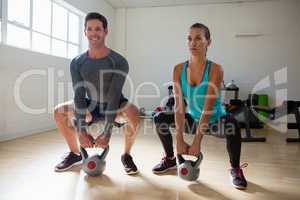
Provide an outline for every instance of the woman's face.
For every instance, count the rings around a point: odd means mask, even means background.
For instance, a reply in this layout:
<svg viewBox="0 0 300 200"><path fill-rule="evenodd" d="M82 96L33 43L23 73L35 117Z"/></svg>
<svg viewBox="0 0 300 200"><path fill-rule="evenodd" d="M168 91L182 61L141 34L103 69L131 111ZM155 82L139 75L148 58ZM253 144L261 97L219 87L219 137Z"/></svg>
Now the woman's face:
<svg viewBox="0 0 300 200"><path fill-rule="evenodd" d="M207 49L210 44L211 41L206 39L205 34L203 29L197 28L191 28L188 34L187 38L187 42L190 53L190 54L195 56L206 55L206 53Z"/></svg>

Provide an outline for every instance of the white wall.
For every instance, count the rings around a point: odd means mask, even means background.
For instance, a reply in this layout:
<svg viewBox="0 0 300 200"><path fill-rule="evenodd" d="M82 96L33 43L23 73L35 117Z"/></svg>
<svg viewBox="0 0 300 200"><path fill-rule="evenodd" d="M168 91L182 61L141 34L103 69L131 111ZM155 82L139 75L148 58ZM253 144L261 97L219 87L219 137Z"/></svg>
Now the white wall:
<svg viewBox="0 0 300 200"><path fill-rule="evenodd" d="M126 9L117 9L115 12L115 21L113 29L114 29L113 36L113 48L123 55L126 56L126 51L127 47L126 42L126 36L127 32L126 28L127 22L126 16L127 17L126 13Z"/></svg>
<svg viewBox="0 0 300 200"><path fill-rule="evenodd" d="M151 109L157 106L162 98L167 94L167 89L162 85L171 80L173 66L178 63L187 60L188 56L186 45L186 34L189 26L196 22L202 22L210 28L213 41L208 53L208 58L222 65L225 71L225 82L234 79L241 89L241 97L244 98L260 80L270 75L273 86L259 93L269 93L272 106L275 102L275 89L288 88L288 99L300 99L300 93L298 88L300 69L300 62L299 58L300 46L299 36L300 32L300 2L295 0L283 0L270 2L272 1L236 4L220 4L166 7L141 8L133 9L117 9L115 17L117 34L114 34L115 48L127 56L130 66L130 75L134 82L135 87L145 81L150 81L160 86L161 97L141 101L138 105ZM274 72L286 66L288 67L288 84L274 86L273 76ZM155 94L155 90L151 87L145 87L139 93L144 94ZM236 34L250 34L263 34L259 37L249 37L237 38ZM125 91L129 95L128 84Z"/></svg>
<svg viewBox="0 0 300 200"><path fill-rule="evenodd" d="M35 132L55 128L52 113L51 115L52 110L48 108L48 103L52 101L57 103L57 83L70 80L68 71L69 60L62 58L50 56L2 45L0 45L0 54L1 89L1 98L0 135L1 140L27 135ZM14 90L18 80L20 80L22 74L28 72L35 72L31 70L40 70L46 75L32 75L27 77L20 86L20 93L21 103L33 109L47 109L41 114L32 114L21 108L19 103L15 99L15 95ZM48 82L48 75L51 75L48 70L53 70L55 80ZM65 77L59 78L57 72L60 70L65 72ZM51 87L56 88L52 94L48 95L51 91Z"/></svg>
<svg viewBox="0 0 300 200"><path fill-rule="evenodd" d="M50 101L53 101L53 105L64 100L62 99L58 99L58 84L65 85L64 89L67 91L67 86L70 81L69 68L70 60L38 53L12 47L0 44L0 114L0 141L27 135L37 132L55 128L55 126L52 115L52 110L47 108ZM87 0L83 1L77 0L65 0L69 3L80 10L85 13L96 11L104 14L108 19L109 23L109 27L113 27L114 17L114 9L103 0ZM42 114L31 114L27 113L19 107L15 101L14 88L16 81L22 73L31 70L41 70L47 74L31 76L24 81L21 87L21 98L24 104L34 109L46 108L46 112ZM73 95L71 90L68 95L66 91L64 95L65 100L70 98ZM48 77L53 71L54 81L50 81L48 85ZM112 46L112 36L109 36L108 41L108 46ZM59 76L59 71L63 72L64 76ZM53 88L53 92L47 88ZM53 107L50 102L50 107Z"/></svg>

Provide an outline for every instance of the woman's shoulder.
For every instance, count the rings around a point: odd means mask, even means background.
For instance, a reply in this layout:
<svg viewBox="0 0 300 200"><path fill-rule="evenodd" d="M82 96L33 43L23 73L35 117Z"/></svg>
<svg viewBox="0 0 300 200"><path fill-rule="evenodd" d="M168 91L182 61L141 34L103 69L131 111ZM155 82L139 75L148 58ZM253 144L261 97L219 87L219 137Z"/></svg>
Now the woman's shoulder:
<svg viewBox="0 0 300 200"><path fill-rule="evenodd" d="M175 65L173 71L175 73L181 73L181 72L183 68L186 63L186 61Z"/></svg>
<svg viewBox="0 0 300 200"><path fill-rule="evenodd" d="M223 69L221 65L213 61L210 61L211 63L210 71L216 71L214 72L218 71L219 72L223 72Z"/></svg>
<svg viewBox="0 0 300 200"><path fill-rule="evenodd" d="M173 79L175 80L179 80L182 70L186 62L181 62L183 63L176 64L173 69Z"/></svg>

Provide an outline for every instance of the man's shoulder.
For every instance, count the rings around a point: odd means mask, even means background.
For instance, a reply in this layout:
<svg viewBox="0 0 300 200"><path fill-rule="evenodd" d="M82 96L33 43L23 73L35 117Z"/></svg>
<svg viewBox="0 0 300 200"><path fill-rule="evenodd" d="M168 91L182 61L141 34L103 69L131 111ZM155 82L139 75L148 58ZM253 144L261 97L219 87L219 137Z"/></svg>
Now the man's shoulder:
<svg viewBox="0 0 300 200"><path fill-rule="evenodd" d="M109 56L111 60L112 60L114 64L117 68L118 69L122 71L128 72L129 70L129 66L128 62L125 57L124 57L120 54L113 50L111 50L111 52Z"/></svg>
<svg viewBox="0 0 300 200"><path fill-rule="evenodd" d="M127 62L126 58L119 53L113 50L111 50L110 56L118 62L122 62L120 63L124 62Z"/></svg>
<svg viewBox="0 0 300 200"><path fill-rule="evenodd" d="M72 59L71 64L71 66L78 66L83 64L83 63L87 58L87 52L85 52L81 54Z"/></svg>

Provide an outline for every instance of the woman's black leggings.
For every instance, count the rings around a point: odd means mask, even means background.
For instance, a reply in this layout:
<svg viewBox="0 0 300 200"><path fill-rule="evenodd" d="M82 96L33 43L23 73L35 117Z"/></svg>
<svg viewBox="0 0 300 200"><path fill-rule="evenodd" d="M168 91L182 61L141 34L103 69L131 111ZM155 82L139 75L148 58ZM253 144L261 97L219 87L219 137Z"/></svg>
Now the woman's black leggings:
<svg viewBox="0 0 300 200"><path fill-rule="evenodd" d="M227 149L229 154L230 162L232 167L240 167L241 138L241 130L237 121L230 113L218 120L218 122L209 125L205 131L205 135L213 135L219 137L226 137ZM166 112L160 112L155 115L154 119L156 130L161 141L165 152L167 157L172 157L174 156L172 136L170 132L170 127L175 127L175 117L174 113ZM195 134L197 129L198 124L189 114L185 114L185 132Z"/></svg>

